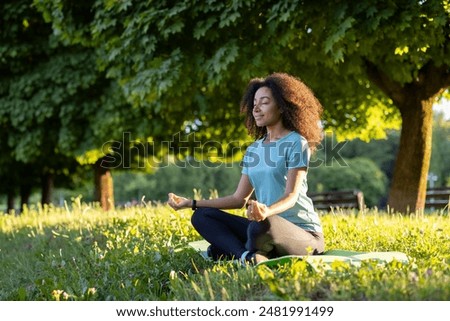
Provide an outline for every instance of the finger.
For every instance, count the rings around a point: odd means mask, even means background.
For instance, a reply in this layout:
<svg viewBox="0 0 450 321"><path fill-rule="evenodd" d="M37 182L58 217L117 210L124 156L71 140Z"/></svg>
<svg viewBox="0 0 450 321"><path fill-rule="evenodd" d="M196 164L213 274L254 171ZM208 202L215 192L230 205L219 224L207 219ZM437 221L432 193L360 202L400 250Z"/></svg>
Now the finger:
<svg viewBox="0 0 450 321"><path fill-rule="evenodd" d="M177 204L181 201L181 197L178 196L172 193L171 194L171 198L174 203Z"/></svg>
<svg viewBox="0 0 450 321"><path fill-rule="evenodd" d="M173 198L170 198L168 201L169 206L170 206L175 209L177 209L177 207L178 207L176 202L175 202Z"/></svg>

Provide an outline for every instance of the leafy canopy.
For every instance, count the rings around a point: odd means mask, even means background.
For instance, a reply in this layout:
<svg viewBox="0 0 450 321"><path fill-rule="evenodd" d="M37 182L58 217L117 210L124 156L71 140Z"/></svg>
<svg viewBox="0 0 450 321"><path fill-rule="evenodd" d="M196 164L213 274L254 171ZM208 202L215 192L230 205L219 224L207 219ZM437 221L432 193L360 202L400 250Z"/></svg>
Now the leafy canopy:
<svg viewBox="0 0 450 321"><path fill-rule="evenodd" d="M394 81L405 84L416 78L421 67L432 60L435 65L449 64L448 40L449 1L317 1L313 2L295 1L273 3L269 1L179 1L174 4L164 1L153 2L111 1L34 0L35 5L52 24L55 33L64 41L96 48L98 67L119 82L128 100L135 105L148 107L149 113L165 123L164 128L152 123L152 133L157 135L169 130L178 130L199 119L212 137L246 137L241 127L232 125L240 121L237 105L242 91L248 80L255 76L263 76L272 71L285 71L298 75L313 88L325 107L325 127L336 130L341 138L360 137L366 139L384 136L386 128L397 128L400 124L398 112L390 100L369 82L366 76L366 62L380 66ZM215 133L217 125L221 130Z"/></svg>

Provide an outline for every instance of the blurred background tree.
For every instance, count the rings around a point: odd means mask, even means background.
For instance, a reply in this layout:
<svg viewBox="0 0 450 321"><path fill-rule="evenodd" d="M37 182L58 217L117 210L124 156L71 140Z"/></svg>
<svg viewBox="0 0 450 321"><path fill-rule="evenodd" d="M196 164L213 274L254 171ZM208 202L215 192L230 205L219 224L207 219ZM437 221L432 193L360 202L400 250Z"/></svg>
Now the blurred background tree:
<svg viewBox="0 0 450 321"><path fill-rule="evenodd" d="M100 167L94 165L102 161L109 151L103 151L105 142L112 141L121 141L124 132L137 132L136 128L140 128L141 117L139 110L132 113L117 82L106 78L105 73L98 70L96 65L94 50L83 46L64 44L54 35L50 25L43 20L41 15L32 5L31 1L22 0L18 1L3 1L0 5L2 20L0 51L0 130L2 151L0 158L2 181L0 188L8 194L7 211L14 208L14 196L20 192L21 206L27 204L33 189L41 189L41 203L49 203L54 185L62 187L73 187L75 182L82 180L88 169L93 168L96 178L95 193L97 201L101 201L103 208L108 209L114 206L110 169L106 166Z"/></svg>

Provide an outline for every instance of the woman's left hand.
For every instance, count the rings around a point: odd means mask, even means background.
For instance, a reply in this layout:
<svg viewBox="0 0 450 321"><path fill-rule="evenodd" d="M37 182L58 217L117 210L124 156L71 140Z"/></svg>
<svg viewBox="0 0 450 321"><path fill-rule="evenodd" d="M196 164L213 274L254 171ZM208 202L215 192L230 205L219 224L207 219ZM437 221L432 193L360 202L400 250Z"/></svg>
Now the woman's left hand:
<svg viewBox="0 0 450 321"><path fill-rule="evenodd" d="M262 221L268 217L269 215L269 209L266 205L254 200L249 200L249 205L247 209L247 216L249 220L254 221L258 221L256 222Z"/></svg>

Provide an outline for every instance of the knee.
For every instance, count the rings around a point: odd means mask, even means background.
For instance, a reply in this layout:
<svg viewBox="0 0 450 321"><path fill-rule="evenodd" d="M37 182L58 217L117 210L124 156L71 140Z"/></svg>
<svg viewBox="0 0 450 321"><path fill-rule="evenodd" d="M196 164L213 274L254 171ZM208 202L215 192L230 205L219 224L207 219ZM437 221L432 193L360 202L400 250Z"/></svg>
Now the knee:
<svg viewBox="0 0 450 321"><path fill-rule="evenodd" d="M255 242L262 238L266 238L266 236L270 228L270 225L266 219L265 221L257 222L254 221L249 224L247 231L247 236L249 240L253 240Z"/></svg>
<svg viewBox="0 0 450 321"><path fill-rule="evenodd" d="M207 211L207 208L197 208L191 217L191 223L194 227L198 227L201 223L205 221L204 219L206 215Z"/></svg>
<svg viewBox="0 0 450 321"><path fill-rule="evenodd" d="M267 219L261 222L251 222L247 230L247 241L246 245L247 249L254 251L258 251L260 253L264 253L266 254L272 251L274 247L273 240L271 233L270 226L271 226L270 221Z"/></svg>
<svg viewBox="0 0 450 321"><path fill-rule="evenodd" d="M260 234L259 229L260 231L260 229L257 222L252 221L249 225L247 229L247 235L248 239L254 239L255 237L256 236Z"/></svg>

